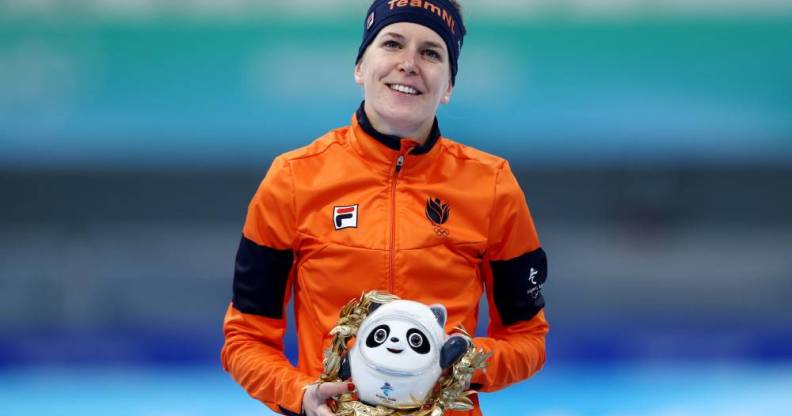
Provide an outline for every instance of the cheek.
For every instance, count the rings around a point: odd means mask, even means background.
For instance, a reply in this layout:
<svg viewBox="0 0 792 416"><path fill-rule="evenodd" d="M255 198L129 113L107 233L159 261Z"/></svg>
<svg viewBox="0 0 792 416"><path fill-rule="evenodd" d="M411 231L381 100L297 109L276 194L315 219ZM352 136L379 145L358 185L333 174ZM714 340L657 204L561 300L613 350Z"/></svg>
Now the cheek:
<svg viewBox="0 0 792 416"><path fill-rule="evenodd" d="M367 348L365 352L367 357L371 360L378 363L387 363L390 353L383 347L381 346L376 348Z"/></svg>
<svg viewBox="0 0 792 416"><path fill-rule="evenodd" d="M424 366L433 360L434 355L431 351L426 354L419 354L413 351L412 350L410 357L410 366L414 368L419 368Z"/></svg>
<svg viewBox="0 0 792 416"><path fill-rule="evenodd" d="M376 74L372 72L369 72L365 74L363 87L368 91L382 93L381 88L379 88Z"/></svg>
<svg viewBox="0 0 792 416"><path fill-rule="evenodd" d="M359 71L356 72L356 78L360 80L358 83L364 87L368 87L371 83L371 81L374 77L372 73L370 62L364 61L361 62Z"/></svg>
<svg viewBox="0 0 792 416"><path fill-rule="evenodd" d="M438 71L432 74L432 77L430 81L432 86L432 95L437 97L441 97L447 94L448 86L450 85L450 81L445 74Z"/></svg>

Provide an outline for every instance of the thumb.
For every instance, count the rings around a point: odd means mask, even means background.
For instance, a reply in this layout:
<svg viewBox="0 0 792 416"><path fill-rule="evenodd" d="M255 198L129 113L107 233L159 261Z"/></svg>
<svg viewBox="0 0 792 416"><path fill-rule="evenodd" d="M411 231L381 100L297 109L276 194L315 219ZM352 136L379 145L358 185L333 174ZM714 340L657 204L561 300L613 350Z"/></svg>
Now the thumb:
<svg viewBox="0 0 792 416"><path fill-rule="evenodd" d="M326 382L322 383L318 386L317 393L324 398L327 398L349 392L354 391L355 387L353 383L341 382Z"/></svg>

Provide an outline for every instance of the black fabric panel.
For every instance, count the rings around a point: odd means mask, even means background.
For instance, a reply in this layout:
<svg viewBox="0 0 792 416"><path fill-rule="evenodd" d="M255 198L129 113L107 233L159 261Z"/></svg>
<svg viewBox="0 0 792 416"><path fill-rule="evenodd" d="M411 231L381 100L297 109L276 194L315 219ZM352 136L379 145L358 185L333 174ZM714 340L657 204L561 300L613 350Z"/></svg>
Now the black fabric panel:
<svg viewBox="0 0 792 416"><path fill-rule="evenodd" d="M280 406L278 406L282 414L288 416L304 416L305 414L305 412L300 413L300 414L292 412L279 405Z"/></svg>
<svg viewBox="0 0 792 416"><path fill-rule="evenodd" d="M279 250L260 245L242 236L236 257L233 287L233 303L235 308L242 312L277 319L283 318L283 306L286 286L293 259L293 254L291 250Z"/></svg>
<svg viewBox="0 0 792 416"><path fill-rule="evenodd" d="M537 249L509 260L490 262L493 274L493 295L495 304L504 325L509 325L519 321L532 319L545 305L541 290L547 276L547 261L545 251L541 248Z"/></svg>

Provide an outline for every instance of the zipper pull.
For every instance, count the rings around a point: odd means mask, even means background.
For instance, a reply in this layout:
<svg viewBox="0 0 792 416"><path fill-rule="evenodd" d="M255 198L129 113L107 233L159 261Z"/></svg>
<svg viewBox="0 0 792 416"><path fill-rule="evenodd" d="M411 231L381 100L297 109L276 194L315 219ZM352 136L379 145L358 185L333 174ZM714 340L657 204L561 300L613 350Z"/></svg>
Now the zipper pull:
<svg viewBox="0 0 792 416"><path fill-rule="evenodd" d="M401 169L404 163L404 155L399 155L399 156L396 161L396 173L400 172Z"/></svg>

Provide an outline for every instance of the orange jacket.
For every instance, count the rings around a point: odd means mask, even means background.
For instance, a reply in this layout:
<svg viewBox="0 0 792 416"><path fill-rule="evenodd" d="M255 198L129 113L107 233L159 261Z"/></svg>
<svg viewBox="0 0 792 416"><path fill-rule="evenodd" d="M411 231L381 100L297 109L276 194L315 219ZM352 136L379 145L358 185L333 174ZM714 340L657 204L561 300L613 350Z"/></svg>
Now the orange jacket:
<svg viewBox="0 0 792 416"><path fill-rule="evenodd" d="M544 301L540 289L546 278L546 261L522 192L506 161L439 136L436 121L426 145L379 134L369 125L361 106L350 125L330 132L307 146L276 157L250 204L236 260L233 300L224 320L223 366L253 397L283 414L300 414L304 386L317 380L322 370L323 350L330 345L330 332L344 303L374 288L428 304L443 303L448 311L447 332L461 324L472 333L477 325L479 300L486 288L490 319L486 337L474 338L475 345L493 353L486 373L476 373L471 385L481 391L493 391L528 378L542 367L545 359L545 338L548 328L543 312ZM295 369L284 356L285 309L293 292L300 361ZM480 414L479 408L469 414Z"/></svg>

